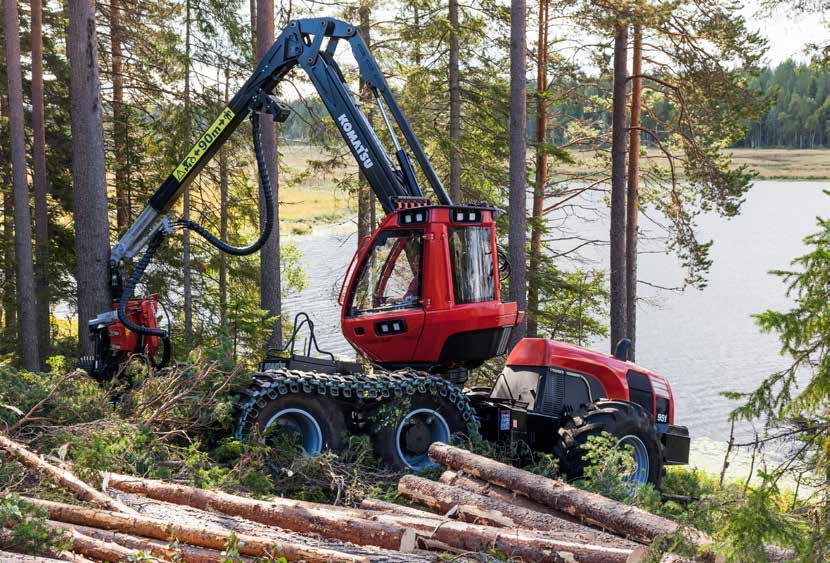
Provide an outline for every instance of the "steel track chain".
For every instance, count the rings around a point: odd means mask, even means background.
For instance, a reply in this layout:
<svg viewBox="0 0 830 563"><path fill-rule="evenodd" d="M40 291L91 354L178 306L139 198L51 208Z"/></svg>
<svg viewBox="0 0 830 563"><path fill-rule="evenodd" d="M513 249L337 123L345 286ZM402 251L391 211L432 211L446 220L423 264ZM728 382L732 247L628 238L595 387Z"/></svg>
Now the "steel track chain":
<svg viewBox="0 0 830 563"><path fill-rule="evenodd" d="M380 401L398 399L417 394L439 395L447 398L458 410L467 425L467 431L471 436L478 434L480 423L470 402L460 388L443 378L411 370L365 374L328 374L286 369L278 369L254 373L252 385L243 390L239 401L236 406L238 414L235 435L236 439L242 440L250 431L259 413L269 402L289 393L315 394L346 400L368 399Z"/></svg>

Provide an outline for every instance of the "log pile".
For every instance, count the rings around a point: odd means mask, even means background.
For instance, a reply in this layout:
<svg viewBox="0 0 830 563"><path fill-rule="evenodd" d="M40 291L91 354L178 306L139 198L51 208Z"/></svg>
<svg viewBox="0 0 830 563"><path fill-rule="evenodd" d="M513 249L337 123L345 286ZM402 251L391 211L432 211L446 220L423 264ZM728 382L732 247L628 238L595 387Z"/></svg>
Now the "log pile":
<svg viewBox="0 0 830 563"><path fill-rule="evenodd" d="M432 444L430 458L448 469L437 482L409 474L400 479L397 490L401 498L427 510L368 498L358 507L344 507L280 498L261 500L127 475L109 474L104 477L105 491L95 490L63 468L55 466L4 436L0 448L72 492L83 504L67 504L32 498L26 499L47 513L49 527L64 531L71 552L53 555L62 560L123 561L150 553L158 560L205 563L226 560L225 552L232 546L241 561L283 557L290 561L435 561L439 552L453 554L459 561L474 553L500 553L512 560L535 561L625 562L643 560L650 542L661 536L682 533L696 546L704 547L712 540L697 530L682 530L678 524L641 510L444 444Z"/></svg>

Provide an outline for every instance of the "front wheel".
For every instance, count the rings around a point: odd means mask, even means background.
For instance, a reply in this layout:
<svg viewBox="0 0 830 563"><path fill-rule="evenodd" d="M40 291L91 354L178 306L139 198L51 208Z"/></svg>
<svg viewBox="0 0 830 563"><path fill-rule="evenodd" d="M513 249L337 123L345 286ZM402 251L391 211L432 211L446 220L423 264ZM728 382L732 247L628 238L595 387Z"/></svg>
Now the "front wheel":
<svg viewBox="0 0 830 563"><path fill-rule="evenodd" d="M634 463L633 469L625 479L633 485L649 483L659 488L662 479L663 469L662 446L656 431L656 427L646 411L635 403L617 400L601 400L585 406L566 419L559 431L559 436L555 448L562 472L571 480L583 477L586 463L583 458L584 448L590 436L597 436L605 432L615 437L617 447L629 447Z"/></svg>

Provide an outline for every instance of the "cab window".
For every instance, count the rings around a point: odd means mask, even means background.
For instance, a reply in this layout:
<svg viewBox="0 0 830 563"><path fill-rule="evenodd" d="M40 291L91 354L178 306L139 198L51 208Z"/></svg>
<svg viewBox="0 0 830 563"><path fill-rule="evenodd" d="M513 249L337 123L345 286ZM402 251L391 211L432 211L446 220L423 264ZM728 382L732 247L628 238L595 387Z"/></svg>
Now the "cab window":
<svg viewBox="0 0 830 563"><path fill-rule="evenodd" d="M363 267L354 292L350 314L355 315L394 309L420 307L421 277L423 246L423 239L421 231L385 232L376 239Z"/></svg>
<svg viewBox="0 0 830 563"><path fill-rule="evenodd" d="M491 236L491 229L487 227L473 226L449 229L449 246L452 269L455 303L459 304L491 301L495 299L495 286L494 263Z"/></svg>

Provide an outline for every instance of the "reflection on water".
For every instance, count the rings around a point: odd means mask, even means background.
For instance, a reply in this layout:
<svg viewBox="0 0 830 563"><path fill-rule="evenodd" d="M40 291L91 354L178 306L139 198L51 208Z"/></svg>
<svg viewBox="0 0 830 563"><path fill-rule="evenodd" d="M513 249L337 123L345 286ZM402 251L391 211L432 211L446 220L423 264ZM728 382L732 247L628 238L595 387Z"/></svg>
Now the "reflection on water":
<svg viewBox="0 0 830 563"><path fill-rule="evenodd" d="M775 336L760 334L750 315L767 309L787 307L783 284L766 272L784 266L803 251L802 237L815 230L815 215L830 216L830 198L822 194L828 183L759 181L748 196L741 215L731 220L710 216L700 218L702 240L714 239L711 256L714 261L706 289L672 293L641 284L640 295L644 301L638 308L638 362L670 378L677 401L676 422L689 425L693 436L725 440L729 430L727 415L733 404L718 395L724 390L751 390L762 378L787 364L779 354ZM340 334L337 292L356 245L354 235L327 234L298 239L297 243L303 254L302 263L310 282L308 289L286 300L289 313L306 309L316 323L320 346L342 356L354 353ZM661 286L676 286L683 277L677 258L649 251L660 247L645 243L639 262L639 279ZM607 224L603 218L592 217L569 222L569 228L584 238L607 239ZM584 249L583 256L600 268L607 263L607 245ZM658 234L645 217L640 222L647 235ZM596 349L609 350L608 342L594 342Z"/></svg>

